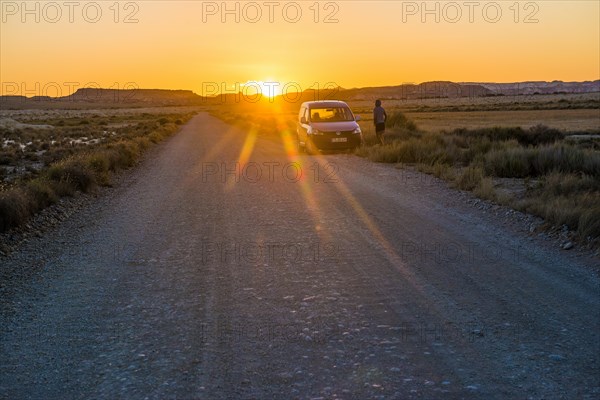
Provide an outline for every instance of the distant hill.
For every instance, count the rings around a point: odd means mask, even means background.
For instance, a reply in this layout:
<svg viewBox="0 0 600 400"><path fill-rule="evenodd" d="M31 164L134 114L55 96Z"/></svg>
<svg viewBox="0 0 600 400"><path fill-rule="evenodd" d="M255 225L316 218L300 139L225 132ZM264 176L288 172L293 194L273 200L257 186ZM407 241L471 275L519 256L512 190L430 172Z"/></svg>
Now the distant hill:
<svg viewBox="0 0 600 400"><path fill-rule="evenodd" d="M435 81L416 84L406 84L391 86L325 90L321 92L329 98L351 101L361 100L388 99L408 100L413 99L504 96L566 93L564 94L600 92L600 80L595 81L575 82L552 81L554 82L535 81L512 83L496 83ZM223 96L203 97L189 90L138 89L128 90L81 88L71 95L57 98L38 96L34 97L16 96L0 96L0 109L53 108L101 108L134 107L191 106L225 103L230 104L241 101L239 95L229 93ZM307 90L299 95L297 102L315 99L315 91Z"/></svg>
<svg viewBox="0 0 600 400"><path fill-rule="evenodd" d="M152 107L194 105L206 104L206 99L189 90L138 89L125 90L88 88L81 88L69 96L57 97L37 96L28 98L23 96L0 96L0 109L43 108L107 108L130 107Z"/></svg>
<svg viewBox="0 0 600 400"><path fill-rule="evenodd" d="M530 81L515 83L475 83L473 84L480 85L493 92L500 95L522 95L545 94L572 93L587 93L600 92L600 80L595 81L573 82L554 81L550 82L540 81ZM461 85L468 85L472 83L461 83Z"/></svg>
<svg viewBox="0 0 600 400"><path fill-rule="evenodd" d="M474 97L490 96L495 94L493 91L477 83L462 84L446 81L434 81L418 84L406 84L395 86L375 87L348 89L340 89L338 97L343 100L373 100L378 98L383 99L416 99L439 98Z"/></svg>
<svg viewBox="0 0 600 400"><path fill-rule="evenodd" d="M600 80L595 81L573 82L554 81L550 82L539 81L510 83L484 83L474 82L458 83L446 81L435 81L418 84L406 84L395 86L360 88L352 89L340 89L337 97L344 100L400 99L454 98L465 97L503 96L508 95L515 96L519 95L589 93L600 92Z"/></svg>
<svg viewBox="0 0 600 400"><path fill-rule="evenodd" d="M104 103L115 102L160 105L166 106L171 105L182 105L192 103L199 102L202 98L190 90L173 90L151 89L138 89L124 90L108 89L86 88L81 88L71 95L60 98L60 101L99 103Z"/></svg>

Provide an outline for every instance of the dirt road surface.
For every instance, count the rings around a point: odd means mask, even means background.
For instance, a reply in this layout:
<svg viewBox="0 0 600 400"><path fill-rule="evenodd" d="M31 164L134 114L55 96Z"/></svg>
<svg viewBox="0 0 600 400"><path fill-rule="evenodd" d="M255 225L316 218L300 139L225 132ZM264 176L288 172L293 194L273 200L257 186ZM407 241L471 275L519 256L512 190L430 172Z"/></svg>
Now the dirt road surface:
<svg viewBox="0 0 600 400"><path fill-rule="evenodd" d="M510 399L600 399L600 284L593 264L563 251L542 246L535 237L518 233L458 199L458 193L412 173L345 154L295 157L281 140L268 140L234 128L206 114L198 114L181 132L154 150L114 188L43 237L30 240L21 250L0 261L0 268L18 277L3 281L0 323L0 397L6 399L177 399L290 399L294 398L355 399Z"/></svg>

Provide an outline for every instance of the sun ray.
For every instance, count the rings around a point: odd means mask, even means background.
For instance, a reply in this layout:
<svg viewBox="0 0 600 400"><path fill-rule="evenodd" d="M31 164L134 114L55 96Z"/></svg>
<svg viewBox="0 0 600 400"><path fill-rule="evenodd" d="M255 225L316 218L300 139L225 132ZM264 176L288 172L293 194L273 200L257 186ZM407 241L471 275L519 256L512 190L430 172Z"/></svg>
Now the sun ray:
<svg viewBox="0 0 600 400"><path fill-rule="evenodd" d="M236 174L241 174L244 170L252 153L254 149L257 138L257 131L255 127L252 127L247 133L236 164L235 166L237 170ZM228 179L225 188L226 192L230 190L234 187L237 179Z"/></svg>

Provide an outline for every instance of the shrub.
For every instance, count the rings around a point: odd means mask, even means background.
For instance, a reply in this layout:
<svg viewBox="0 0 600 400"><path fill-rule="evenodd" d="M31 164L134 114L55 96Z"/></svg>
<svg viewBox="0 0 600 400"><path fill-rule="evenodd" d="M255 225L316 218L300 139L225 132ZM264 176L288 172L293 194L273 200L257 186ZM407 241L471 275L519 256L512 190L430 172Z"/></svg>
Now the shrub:
<svg viewBox="0 0 600 400"><path fill-rule="evenodd" d="M150 139L147 137L139 137L135 139L135 141L137 145L140 150L144 150L148 148L152 143Z"/></svg>
<svg viewBox="0 0 600 400"><path fill-rule="evenodd" d="M525 145L536 145L553 143L560 140L564 139L564 133L556 129L550 128L546 126L540 124L530 128L523 136L519 142Z"/></svg>
<svg viewBox="0 0 600 400"><path fill-rule="evenodd" d="M89 155L85 158L87 166L93 171L95 177L95 181L99 184L105 186L109 185L110 181L110 177L109 173L110 167L110 157L107 151L100 151Z"/></svg>
<svg viewBox="0 0 600 400"><path fill-rule="evenodd" d="M464 168L460 174L456 176L454 182L457 188L464 190L472 190L479 186L484 176L483 169L476 167L471 166Z"/></svg>
<svg viewBox="0 0 600 400"><path fill-rule="evenodd" d="M600 177L600 153L588 150L580 149L571 145L555 145L551 146L545 146L533 149L528 149L531 160L532 175L539 176L555 171L559 171L565 173L579 173L588 174L592 176Z"/></svg>
<svg viewBox="0 0 600 400"><path fill-rule="evenodd" d="M445 163L436 162L430 167L425 172L430 173L439 178L446 180L454 180L455 178L454 169L449 165Z"/></svg>
<svg viewBox="0 0 600 400"><path fill-rule="evenodd" d="M391 128L395 128L404 129L412 132L417 131L417 127L415 123L411 120L406 117L402 112L396 111L389 116L386 122L386 125Z"/></svg>
<svg viewBox="0 0 600 400"><path fill-rule="evenodd" d="M527 149L519 148L510 148L512 149L497 150L493 150L486 154L484 158L484 166L486 173L499 177L508 177L523 178L529 176L530 170Z"/></svg>
<svg viewBox="0 0 600 400"><path fill-rule="evenodd" d="M153 143L157 143L161 141L164 137L162 133L158 131L155 131L148 135L148 139Z"/></svg>
<svg viewBox="0 0 600 400"><path fill-rule="evenodd" d="M508 177L523 178L529 176L541 176L552 172L575 173L581 173L596 177L600 177L600 153L590 150L580 149L571 145L559 145L555 144L532 148L509 148L490 151L485 157L485 168L487 173L500 177Z"/></svg>
<svg viewBox="0 0 600 400"><path fill-rule="evenodd" d="M578 221L578 225L577 229L581 237L585 238L589 237L596 238L600 237L600 205L596 204L596 205L582 211Z"/></svg>
<svg viewBox="0 0 600 400"><path fill-rule="evenodd" d="M93 172L78 158L71 158L52 165L48 170L48 175L49 179L59 182L65 182L70 185L75 189L87 192L92 189L96 182Z"/></svg>
<svg viewBox="0 0 600 400"><path fill-rule="evenodd" d="M519 201L515 204L518 209L535 214L542 217L551 223L557 225L566 225L570 228L577 231L584 238L590 236L594 238L600 237L600 207L599 202L600 194L597 192L570 193L566 195L552 195L542 192Z"/></svg>
<svg viewBox="0 0 600 400"><path fill-rule="evenodd" d="M594 178L588 175L581 175L570 173L564 173L554 172L545 176L541 186L544 195L549 196L555 196L568 195L574 193L600 191L600 180Z"/></svg>
<svg viewBox="0 0 600 400"><path fill-rule="evenodd" d="M112 158L113 163L112 161L111 165L113 170L131 167L136 163L139 157L140 153L139 147L134 143L127 141L123 141L116 144L114 148L116 152Z"/></svg>
<svg viewBox="0 0 600 400"><path fill-rule="evenodd" d="M375 162L394 163L423 163L432 165L438 163L452 164L457 156L457 147L447 143L446 139L439 135L434 134L430 134L422 137L415 137L401 141L397 141L381 146L366 146L358 150L357 154L368 158Z"/></svg>
<svg viewBox="0 0 600 400"><path fill-rule="evenodd" d="M387 143L400 140L407 140L413 138L417 138L422 137L420 133L415 131L411 131L404 129L396 129L391 130L387 130L384 135L384 141ZM379 143L374 133L373 135L374 143Z"/></svg>
<svg viewBox="0 0 600 400"><path fill-rule="evenodd" d="M481 198L489 200L497 200L497 195L494 187L493 180L489 177L483 177L476 186L473 191L475 195Z"/></svg>
<svg viewBox="0 0 600 400"><path fill-rule="evenodd" d="M0 231L4 232L14 226L22 225L30 216L32 212L31 207L31 201L22 188L14 188L0 193Z"/></svg>
<svg viewBox="0 0 600 400"><path fill-rule="evenodd" d="M31 181L27 183L26 188L27 192L31 199L35 209L37 211L57 202L58 201L58 197L50 183L47 179L42 179L38 178Z"/></svg>
<svg viewBox="0 0 600 400"><path fill-rule="evenodd" d="M49 183L52 189L57 196L62 197L68 196L72 196L76 193L74 192L76 191L74 187L70 182L62 180L63 181L56 181L50 180Z"/></svg>
<svg viewBox="0 0 600 400"><path fill-rule="evenodd" d="M564 133L556 129L550 128L543 125L538 125L525 130L520 127L498 127L474 129L470 130L463 128L455 129L452 133L455 135L470 138L486 138L491 141L501 141L516 140L520 144L524 146L537 145L553 143L564 138Z"/></svg>

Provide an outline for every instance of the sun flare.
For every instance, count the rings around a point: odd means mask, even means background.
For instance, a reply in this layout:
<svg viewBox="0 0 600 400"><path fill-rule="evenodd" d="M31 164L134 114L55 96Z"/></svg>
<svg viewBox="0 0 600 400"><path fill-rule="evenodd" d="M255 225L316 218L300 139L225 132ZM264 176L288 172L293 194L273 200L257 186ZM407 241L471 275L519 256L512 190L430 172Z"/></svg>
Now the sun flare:
<svg viewBox="0 0 600 400"><path fill-rule="evenodd" d="M276 80L272 79L266 79L258 81L255 80L246 82L240 85L242 93L246 96L251 97L259 96L264 96L269 98L273 98L281 94L281 87L282 83Z"/></svg>

